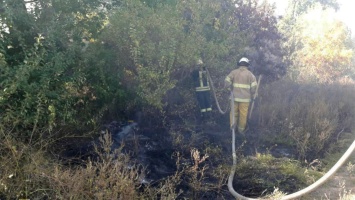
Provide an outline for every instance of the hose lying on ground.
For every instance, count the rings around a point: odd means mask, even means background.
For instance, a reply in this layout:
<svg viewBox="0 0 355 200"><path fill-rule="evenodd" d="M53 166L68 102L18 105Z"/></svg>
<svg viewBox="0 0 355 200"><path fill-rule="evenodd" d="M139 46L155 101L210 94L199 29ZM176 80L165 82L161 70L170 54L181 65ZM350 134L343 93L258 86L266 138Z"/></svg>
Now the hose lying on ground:
<svg viewBox="0 0 355 200"><path fill-rule="evenodd" d="M280 200L288 200L300 197L304 195L309 193L317 188L328 180L345 162L350 156L354 151L355 147L355 139L352 144L344 154L332 168L322 177L317 181L311 185L297 192L281 197ZM233 180L236 168L237 160L236 162L235 140L235 130L233 125L232 132L232 149L233 165L231 169L230 175L228 179L228 188L231 194L235 197L242 200L258 200L253 198L249 198L239 194L234 190L233 185ZM232 97L231 100L231 110L233 118L233 122L234 120L234 102ZM233 94L230 95L233 97Z"/></svg>

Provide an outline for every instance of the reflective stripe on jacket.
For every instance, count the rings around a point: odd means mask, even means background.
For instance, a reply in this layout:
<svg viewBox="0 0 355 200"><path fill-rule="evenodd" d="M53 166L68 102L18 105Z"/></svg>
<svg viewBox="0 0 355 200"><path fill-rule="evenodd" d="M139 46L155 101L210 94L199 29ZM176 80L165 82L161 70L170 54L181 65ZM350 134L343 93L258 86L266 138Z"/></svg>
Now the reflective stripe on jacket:
<svg viewBox="0 0 355 200"><path fill-rule="evenodd" d="M250 102L253 95L254 95L256 88L257 84L255 76L244 66L242 66L237 69L234 70L226 77L225 82L225 86L227 87L231 87L229 86L233 85L233 90L234 100L238 102Z"/></svg>
<svg viewBox="0 0 355 200"><path fill-rule="evenodd" d="M193 72L193 78L195 82L195 89L197 92L204 91L209 91L210 89L210 88L207 76L207 72L204 70L197 70Z"/></svg>

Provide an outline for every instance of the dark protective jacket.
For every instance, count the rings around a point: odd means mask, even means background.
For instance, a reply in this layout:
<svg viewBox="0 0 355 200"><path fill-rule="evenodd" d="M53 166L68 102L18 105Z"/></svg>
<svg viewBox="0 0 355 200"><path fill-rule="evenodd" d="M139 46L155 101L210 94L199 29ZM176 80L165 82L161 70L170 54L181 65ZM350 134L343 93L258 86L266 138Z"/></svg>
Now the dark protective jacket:
<svg viewBox="0 0 355 200"><path fill-rule="evenodd" d="M194 84L196 92L203 91L208 91L210 90L209 81L208 83L207 71L205 70L194 70L192 74L193 80L194 80Z"/></svg>

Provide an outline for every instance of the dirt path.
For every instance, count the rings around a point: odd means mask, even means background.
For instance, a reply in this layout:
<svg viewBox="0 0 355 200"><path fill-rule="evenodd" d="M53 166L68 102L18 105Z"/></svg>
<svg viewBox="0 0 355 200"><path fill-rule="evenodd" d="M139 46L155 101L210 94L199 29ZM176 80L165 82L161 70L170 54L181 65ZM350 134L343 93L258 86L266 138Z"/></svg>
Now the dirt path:
<svg viewBox="0 0 355 200"><path fill-rule="evenodd" d="M355 163L355 155L353 152L354 156L353 154L348 161L324 184L308 195L304 197L301 198L301 200L355 200L355 165L353 166L353 170L351 174L347 169L347 166L350 161L353 165L354 165Z"/></svg>

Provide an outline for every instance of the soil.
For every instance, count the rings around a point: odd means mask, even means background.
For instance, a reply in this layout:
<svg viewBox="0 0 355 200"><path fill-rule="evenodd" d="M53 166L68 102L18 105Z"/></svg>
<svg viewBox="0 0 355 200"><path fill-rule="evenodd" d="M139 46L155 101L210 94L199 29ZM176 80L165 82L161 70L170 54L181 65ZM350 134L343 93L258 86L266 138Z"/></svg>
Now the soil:
<svg viewBox="0 0 355 200"><path fill-rule="evenodd" d="M145 179L148 183L152 183L164 177L171 175L175 170L175 160L172 158L173 150L170 142L161 137L163 133L160 130L156 132L144 131L143 136L141 131L138 131L134 137L142 136L139 140L139 150L134 154L137 155L134 160L146 166L149 173L147 173ZM353 171L351 176L347 169L347 165L351 160L351 163L355 163L355 154L349 160L339 171L324 184L311 193L299 199L302 200L316 200L320 199L329 200L348 200L355 199L355 176ZM287 157L291 159L294 158L294 150L281 146L273 147L271 152L270 149L264 149L255 143L252 142L245 144L241 150L244 156L252 156L257 152L269 151L274 157ZM82 159L92 152L92 141L89 137L82 141L84 142L66 143L66 152L64 153L66 160L78 156L79 151ZM216 141L216 144L224 147L222 152L229 152L225 154L231 157L230 139L226 133L216 129L208 128L205 130L197 130L203 132L205 137L210 141ZM249 136L241 135L237 135L236 147L243 145L241 141L247 137L247 141L253 141L253 135ZM226 187L222 189L226 189L223 194L219 193L224 199L235 199L228 193L228 189ZM133 148L135 139L132 140L127 137L126 146ZM207 199L220 199L219 197L214 198L215 194L205 194ZM118 132L120 129L115 130L111 132ZM345 194L348 198L343 198ZM186 162L192 162L190 159Z"/></svg>

